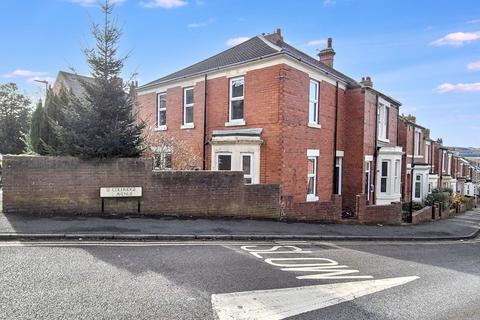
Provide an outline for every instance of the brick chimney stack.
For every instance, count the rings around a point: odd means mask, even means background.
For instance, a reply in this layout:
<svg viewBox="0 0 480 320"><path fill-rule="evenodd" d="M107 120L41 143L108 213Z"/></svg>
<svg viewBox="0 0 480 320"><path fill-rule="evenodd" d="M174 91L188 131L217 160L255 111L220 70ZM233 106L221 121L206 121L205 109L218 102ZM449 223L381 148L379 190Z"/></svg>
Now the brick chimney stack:
<svg viewBox="0 0 480 320"><path fill-rule="evenodd" d="M373 83L370 76L366 76L368 77L362 77L362 81L361 79L360 84L364 87L368 87L373 88Z"/></svg>
<svg viewBox="0 0 480 320"><path fill-rule="evenodd" d="M283 41L282 29L278 28L273 32L274 33L268 34L269 38L269 40L273 42L273 43L277 43L279 41Z"/></svg>
<svg viewBox="0 0 480 320"><path fill-rule="evenodd" d="M404 117L409 121L413 123L416 123L416 117L410 114Z"/></svg>
<svg viewBox="0 0 480 320"><path fill-rule="evenodd" d="M335 52L332 46L332 38L328 38L327 43L327 48L320 51L318 55L319 57L320 62L321 62L330 67L333 67L334 62L334 58Z"/></svg>

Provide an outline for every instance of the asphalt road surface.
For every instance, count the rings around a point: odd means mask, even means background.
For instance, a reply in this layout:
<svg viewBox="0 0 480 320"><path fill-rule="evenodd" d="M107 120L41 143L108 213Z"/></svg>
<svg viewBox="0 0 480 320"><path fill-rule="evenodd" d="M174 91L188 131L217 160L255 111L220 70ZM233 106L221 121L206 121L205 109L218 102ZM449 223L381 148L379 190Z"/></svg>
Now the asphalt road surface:
<svg viewBox="0 0 480 320"><path fill-rule="evenodd" d="M7 242L0 243L0 319L268 319L436 319L480 319L480 239L461 242L397 243L377 242L345 242L329 243L307 242L141 242L137 243L93 242L24 243Z"/></svg>

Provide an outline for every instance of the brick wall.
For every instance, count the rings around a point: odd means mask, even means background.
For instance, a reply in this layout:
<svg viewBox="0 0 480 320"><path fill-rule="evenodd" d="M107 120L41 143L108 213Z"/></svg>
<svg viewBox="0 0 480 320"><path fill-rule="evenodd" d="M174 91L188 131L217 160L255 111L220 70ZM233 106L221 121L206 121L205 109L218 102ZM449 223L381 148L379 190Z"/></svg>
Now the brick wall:
<svg viewBox="0 0 480 320"><path fill-rule="evenodd" d="M412 224L418 224L428 222L433 220L432 217L432 207L428 206L414 212L413 211L412 218Z"/></svg>
<svg viewBox="0 0 480 320"><path fill-rule="evenodd" d="M5 213L64 214L88 214L99 215L122 214L167 215L205 217L217 216L231 217L280 218L280 191L278 185L262 185L246 186L243 182L243 174L239 172L183 171L152 171L152 161L148 159L125 159L84 161L76 158L60 157L39 157L5 156L3 172L4 185L3 194L3 204ZM99 195L101 187L142 187L143 196L139 198L104 199L102 213L102 201Z"/></svg>
<svg viewBox="0 0 480 320"><path fill-rule="evenodd" d="M366 205L366 200L364 194L357 195L357 205L356 210L359 223L366 224L378 224L397 225L402 223L402 208L400 202L396 202L389 205Z"/></svg>
<svg viewBox="0 0 480 320"><path fill-rule="evenodd" d="M330 201L312 202L294 202L292 197L282 197L284 210L284 218L288 220L294 220L317 221L327 223L343 223L349 221L342 220L341 212L342 200L340 196L334 195Z"/></svg>

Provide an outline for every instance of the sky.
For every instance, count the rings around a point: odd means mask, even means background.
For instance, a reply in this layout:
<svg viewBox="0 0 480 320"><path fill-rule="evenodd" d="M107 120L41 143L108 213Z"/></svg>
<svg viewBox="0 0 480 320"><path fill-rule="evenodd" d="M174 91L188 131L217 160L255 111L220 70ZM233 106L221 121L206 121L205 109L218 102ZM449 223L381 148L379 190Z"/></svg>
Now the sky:
<svg viewBox="0 0 480 320"><path fill-rule="evenodd" d="M318 49L323 49L327 38L332 36L335 52L335 68L358 80L371 75L375 88L401 102L401 113L415 115L419 124L431 129L432 138L443 138L445 145L480 147L480 5L478 0L439 1L435 0L188 0L110 0L116 3L115 16L123 31L120 47L120 54L129 54L123 76L127 78L135 72L140 85L156 79L218 53L250 37L281 28L286 42L309 54L316 55ZM80 74L89 75L82 49L93 45L90 29L91 22L103 22L96 0L0 0L0 83L14 82L29 96L36 100L44 94L44 86L33 79L47 80L52 84L58 71L73 69Z"/></svg>

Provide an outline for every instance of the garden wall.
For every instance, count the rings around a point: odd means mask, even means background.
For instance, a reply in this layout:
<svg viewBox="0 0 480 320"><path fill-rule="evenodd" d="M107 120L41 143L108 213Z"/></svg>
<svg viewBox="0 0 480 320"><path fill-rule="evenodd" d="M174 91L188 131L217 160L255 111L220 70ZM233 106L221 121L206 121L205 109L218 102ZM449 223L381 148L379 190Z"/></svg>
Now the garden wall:
<svg viewBox="0 0 480 320"><path fill-rule="evenodd" d="M152 171L152 159L132 158L125 158L109 160L82 160L70 157L5 156L3 165L3 207L6 214L22 213L76 215L167 215L205 217L233 217L280 218L280 189L278 185L244 185L243 172L217 171ZM142 197L112 198L100 198L100 187L142 187Z"/></svg>

